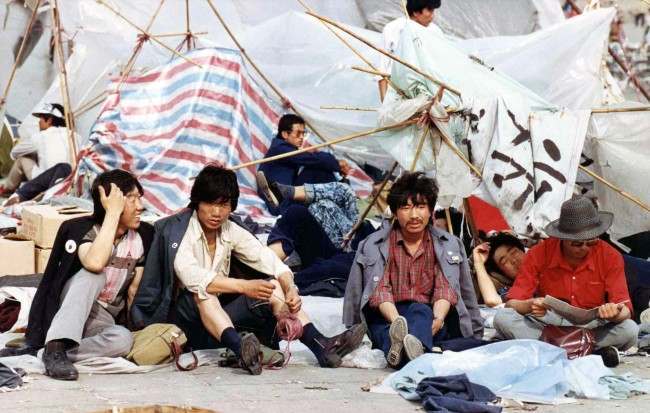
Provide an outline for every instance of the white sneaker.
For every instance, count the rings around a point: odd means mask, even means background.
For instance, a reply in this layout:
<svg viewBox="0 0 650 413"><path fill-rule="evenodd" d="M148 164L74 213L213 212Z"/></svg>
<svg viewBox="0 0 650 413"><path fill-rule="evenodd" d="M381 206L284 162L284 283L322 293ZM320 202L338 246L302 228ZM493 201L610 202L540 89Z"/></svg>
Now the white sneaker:
<svg viewBox="0 0 650 413"><path fill-rule="evenodd" d="M641 312L640 317L639 315L640 322L641 324L650 323L650 308L648 308Z"/></svg>
<svg viewBox="0 0 650 413"><path fill-rule="evenodd" d="M404 340L408 333L408 328L406 319L402 316L399 316L390 324L389 335L391 343L391 346L388 353L387 358L388 365L395 368L398 367L401 361L403 346L404 348Z"/></svg>
<svg viewBox="0 0 650 413"><path fill-rule="evenodd" d="M420 356L424 353L424 349L423 345L419 339L413 335L407 334L404 338L403 343L404 341L404 349L407 356L409 360L413 360Z"/></svg>

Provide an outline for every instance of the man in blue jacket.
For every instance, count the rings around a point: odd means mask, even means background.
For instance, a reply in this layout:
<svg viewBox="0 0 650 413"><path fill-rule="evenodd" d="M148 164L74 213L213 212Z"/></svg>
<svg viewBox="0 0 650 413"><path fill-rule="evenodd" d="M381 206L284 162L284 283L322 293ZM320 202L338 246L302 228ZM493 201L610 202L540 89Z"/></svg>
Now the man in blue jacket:
<svg viewBox="0 0 650 413"><path fill-rule="evenodd" d="M259 172L268 182L291 186L301 186L306 183L311 184L327 183L337 181L336 173L346 176L350 169L349 164L344 160L338 160L331 154L319 151L312 151L265 163L259 167ZM278 132L271 144L265 158L292 152L303 147L306 132L304 119L294 114L286 114L281 117L278 126ZM283 209L283 205L279 207L268 201L269 195L264 193L260 187L260 194L265 200L270 211L275 215L279 215ZM286 200L283 204L290 201Z"/></svg>

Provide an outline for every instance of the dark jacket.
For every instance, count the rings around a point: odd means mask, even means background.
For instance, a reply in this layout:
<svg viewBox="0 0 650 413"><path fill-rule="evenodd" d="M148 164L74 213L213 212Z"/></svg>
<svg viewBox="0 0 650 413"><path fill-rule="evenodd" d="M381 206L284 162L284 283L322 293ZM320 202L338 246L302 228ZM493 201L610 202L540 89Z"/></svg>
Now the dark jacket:
<svg viewBox="0 0 650 413"><path fill-rule="evenodd" d="M60 306L60 296L67 281L82 268L78 255L78 247L85 236L95 223L92 217L81 217L66 221L62 224L57 233L51 254L41 282L38 287L30 309L26 337L27 345L34 347L42 347L52 321ZM141 223L138 232L142 238L145 255L149 249L153 236L153 227L146 223Z"/></svg>
<svg viewBox="0 0 650 413"><path fill-rule="evenodd" d="M155 223L155 234L148 254L142 279L131 307L131 318L134 328L141 329L153 323L173 322L171 310L174 303L175 276L174 263L178 249L185 234L194 211L188 208L176 214L160 220ZM235 215L231 215L229 219L236 224L249 231L251 230ZM231 262L235 266L235 259Z"/></svg>
<svg viewBox="0 0 650 413"><path fill-rule="evenodd" d="M269 182L276 182L286 185L296 185L296 179L301 167L323 170L329 172L340 172L340 167L336 158L331 154L324 152L318 152L310 153L306 152L297 155L274 161L263 164L258 169L263 172ZM281 138L273 138L273 140L264 158L266 158L294 151L298 149Z"/></svg>
<svg viewBox="0 0 650 413"><path fill-rule="evenodd" d="M460 329L463 337L473 337L481 340L483 333L483 325L478 306L468 262L462 242L455 236L434 227L430 226L431 237L433 241L435 254L441 270L458 297L458 301L455 307L459 317ZM383 227L360 243L357 252L349 277L344 300L343 315L343 323L349 326L363 321L363 308L368 304L369 298L376 288L384 274L389 252L389 234L392 226L385 222Z"/></svg>
<svg viewBox="0 0 650 413"><path fill-rule="evenodd" d="M174 292L174 262L179 246L188 227L193 212L190 208L155 222L155 235L145 265L143 276L131 307L131 320L135 328L140 329L154 323L163 323L169 321L170 310L172 305Z"/></svg>

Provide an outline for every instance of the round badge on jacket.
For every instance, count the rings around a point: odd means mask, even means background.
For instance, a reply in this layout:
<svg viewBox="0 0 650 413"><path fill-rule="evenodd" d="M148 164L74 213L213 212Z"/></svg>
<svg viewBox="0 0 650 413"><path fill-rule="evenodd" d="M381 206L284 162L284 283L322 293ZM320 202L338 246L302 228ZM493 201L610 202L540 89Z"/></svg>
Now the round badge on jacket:
<svg viewBox="0 0 650 413"><path fill-rule="evenodd" d="M71 239L65 243L65 251L71 254L75 252L77 248L77 245L75 241Z"/></svg>

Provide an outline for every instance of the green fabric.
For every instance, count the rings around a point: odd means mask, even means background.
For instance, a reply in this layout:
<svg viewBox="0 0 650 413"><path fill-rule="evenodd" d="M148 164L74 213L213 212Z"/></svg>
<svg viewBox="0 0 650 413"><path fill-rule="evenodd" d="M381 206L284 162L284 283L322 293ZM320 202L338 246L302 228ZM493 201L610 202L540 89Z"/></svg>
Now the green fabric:
<svg viewBox="0 0 650 413"><path fill-rule="evenodd" d="M13 164L13 160L10 158L10 152L13 147L14 143L12 138L8 130L3 124L0 136L0 176L5 177L8 173Z"/></svg>

